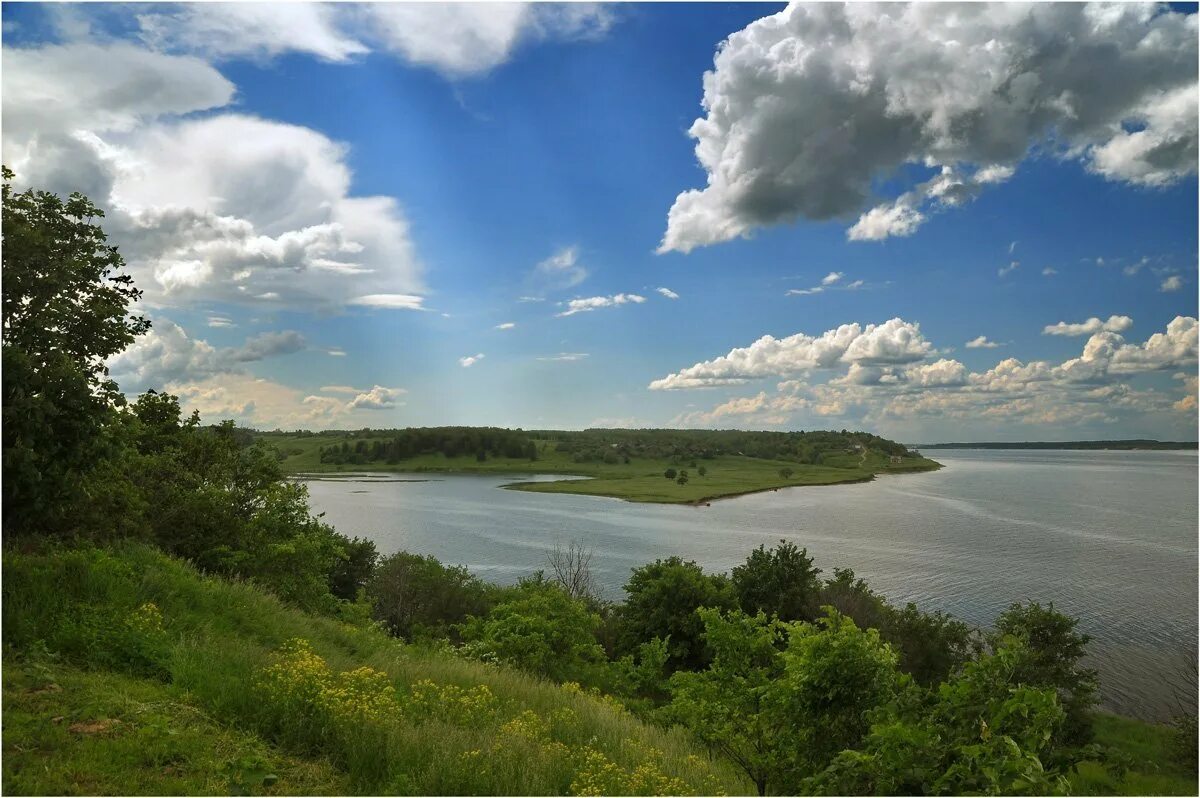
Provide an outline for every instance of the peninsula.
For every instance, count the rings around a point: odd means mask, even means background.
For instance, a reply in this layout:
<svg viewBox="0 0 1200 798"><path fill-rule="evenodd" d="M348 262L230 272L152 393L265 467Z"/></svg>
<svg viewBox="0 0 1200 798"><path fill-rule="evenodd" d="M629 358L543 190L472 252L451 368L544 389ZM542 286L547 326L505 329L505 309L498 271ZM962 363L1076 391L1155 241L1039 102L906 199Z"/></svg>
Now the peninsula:
<svg viewBox="0 0 1200 798"><path fill-rule="evenodd" d="M252 433L274 449L286 473L326 479L361 471L475 473L580 477L549 482L516 481L504 487L526 491L604 496L637 502L693 504L779 488L869 481L879 474L929 471L941 466L895 442L862 431L750 432L732 430L590 429L581 431L523 430L470 427L442 427L381 430Z"/></svg>

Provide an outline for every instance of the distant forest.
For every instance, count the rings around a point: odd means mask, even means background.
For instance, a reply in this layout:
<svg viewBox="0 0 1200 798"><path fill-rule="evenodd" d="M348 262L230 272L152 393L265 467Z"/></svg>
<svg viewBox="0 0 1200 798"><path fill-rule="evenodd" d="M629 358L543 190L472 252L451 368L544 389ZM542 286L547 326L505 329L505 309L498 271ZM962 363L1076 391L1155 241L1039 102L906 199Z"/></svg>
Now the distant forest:
<svg viewBox="0 0 1200 798"><path fill-rule="evenodd" d="M1074 441L1060 442L986 442L923 444L919 448L925 449L1041 449L1050 450L1054 449L1065 450L1185 450L1198 448L1197 442L1177 441L1161 441L1146 439Z"/></svg>
<svg viewBox="0 0 1200 798"><path fill-rule="evenodd" d="M385 430L331 431L308 433L313 436L331 438L330 445L320 447L320 462L335 464L397 463L420 455L441 454L447 457L474 456L479 462L498 457L537 460L544 446L552 446L555 452L568 454L575 462L627 462L631 459L710 459L727 454L819 465L826 454L866 449L903 457L914 456L904 445L864 432L836 431L752 432L733 430L613 429L590 429L581 431L529 430L474 427L435 427Z"/></svg>

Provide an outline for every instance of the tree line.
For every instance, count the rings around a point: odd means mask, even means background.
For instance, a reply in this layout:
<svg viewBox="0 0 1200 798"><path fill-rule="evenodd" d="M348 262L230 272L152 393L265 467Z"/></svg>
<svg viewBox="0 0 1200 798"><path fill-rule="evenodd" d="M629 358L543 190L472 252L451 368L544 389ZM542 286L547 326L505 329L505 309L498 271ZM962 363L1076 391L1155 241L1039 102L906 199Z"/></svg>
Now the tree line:
<svg viewBox="0 0 1200 798"><path fill-rule="evenodd" d="M393 464L421 455L439 454L448 458L470 456L482 461L495 457L538 460L537 444L523 431L488 427L435 427L371 432L372 438L361 437L354 441L344 440L339 444L321 445L318 450L320 462L335 464L364 464L382 462Z"/></svg>

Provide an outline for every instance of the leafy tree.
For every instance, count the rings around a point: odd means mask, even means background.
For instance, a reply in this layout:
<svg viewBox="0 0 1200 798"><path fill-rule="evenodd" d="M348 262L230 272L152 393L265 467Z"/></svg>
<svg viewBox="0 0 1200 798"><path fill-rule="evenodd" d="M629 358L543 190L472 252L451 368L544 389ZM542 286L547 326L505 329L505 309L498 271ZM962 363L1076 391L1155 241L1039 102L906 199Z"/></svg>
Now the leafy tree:
<svg viewBox="0 0 1200 798"><path fill-rule="evenodd" d="M736 601L728 579L723 575L708 575L694 562L673 557L634 569L625 587L627 598L621 611L623 623L621 649L630 652L639 645L656 637L668 641L670 669L695 669L707 666L709 656L703 639L704 625L696 610L702 607L734 609Z"/></svg>
<svg viewBox="0 0 1200 798"><path fill-rule="evenodd" d="M698 467L697 471L700 477L706 476L707 472L707 468L703 465Z"/></svg>
<svg viewBox="0 0 1200 798"><path fill-rule="evenodd" d="M732 571L732 585L741 609L748 613L764 612L775 615L785 621L812 620L816 617L821 589L818 579L821 570L815 566L805 550L782 538L778 546L770 550L761 545L751 553L744 564L735 567Z"/></svg>
<svg viewBox="0 0 1200 798"><path fill-rule="evenodd" d="M346 540L343 545L343 554L334 566L329 577L330 589L335 597L348 601L355 601L361 591L365 589L373 574L379 558L379 554L373 541L365 538L354 537Z"/></svg>
<svg viewBox="0 0 1200 798"><path fill-rule="evenodd" d="M892 699L903 682L896 670L896 657L874 630L859 630L850 619L831 613L816 623L783 623L760 612L753 617L737 610L724 615L715 610L700 610L714 659L704 672L678 672L671 678L672 702L666 713L743 769L763 796L772 788L778 792L795 792L804 778L823 770L839 751L858 745L868 731L866 714Z"/></svg>
<svg viewBox="0 0 1200 798"><path fill-rule="evenodd" d="M1018 675L1031 654L1018 639L1009 638L991 655L969 663L953 680L942 684L927 700L919 687L899 692L896 700L871 713L871 731L860 746L840 752L824 771L805 781L804 788L809 794L882 795L1065 795L1067 784L1062 771L1045 767L1044 763L1055 759L1052 741L1065 716L1052 691L1023 685Z"/></svg>
<svg viewBox="0 0 1200 798"><path fill-rule="evenodd" d="M1076 631L1078 621L1054 610L1053 603L1046 608L1033 601L1026 606L1016 602L997 618L992 642L994 647L1010 635L1024 641L1030 656L1020 659L1020 669L1016 675L1025 685L1055 690L1067 717L1059 735L1059 742L1076 745L1086 744L1092 737L1091 712L1098 700L1098 676L1096 671L1082 666L1086 644L1091 640L1090 636Z"/></svg>
<svg viewBox="0 0 1200 798"><path fill-rule="evenodd" d="M141 296L124 270L124 261L93 220L104 215L86 198L75 192L65 201L52 193L30 190L16 194L12 188L13 173L4 167L2 197L3 213L2 350L3 392L3 531L71 533L73 509L86 502L86 476L118 446L104 430L114 407L124 402L103 363L119 352L150 327L148 319L128 314L129 306Z"/></svg>
<svg viewBox="0 0 1200 798"><path fill-rule="evenodd" d="M442 565L435 557L398 552L381 560L366 587L367 596L374 602L374 617L385 624L392 634L407 639L424 636L444 636L450 632L452 625L462 623L470 616L485 615L490 605L488 587L463 567Z"/></svg>
<svg viewBox="0 0 1200 798"><path fill-rule="evenodd" d="M686 485L689 481L686 473L679 475L676 481L681 486Z"/></svg>
<svg viewBox="0 0 1200 798"><path fill-rule="evenodd" d="M475 657L505 662L521 669L557 680L573 680L594 684L605 665L604 652L594 638L601 619L582 603L573 599L557 585L539 577L522 583L484 617L471 617L461 627L466 652Z"/></svg>
<svg viewBox="0 0 1200 798"><path fill-rule="evenodd" d="M786 480L791 478L794 473L793 469L789 467L779 469L779 475L781 478Z"/></svg>
<svg viewBox="0 0 1200 798"><path fill-rule="evenodd" d="M908 603L904 608L890 611L882 629L883 637L899 651L901 670L911 675L920 684L928 686L939 684L949 678L951 674L979 653L977 642L969 625L942 612L926 613L921 611L912 603Z"/></svg>
<svg viewBox="0 0 1200 798"><path fill-rule="evenodd" d="M664 477L669 480L673 480L677 477L677 473L676 469L672 468L668 468L664 473Z"/></svg>
<svg viewBox="0 0 1200 798"><path fill-rule="evenodd" d="M820 605L830 605L841 614L851 617L860 628L884 629L887 625L891 609L884 598L873 592L864 580L856 577L853 569L839 568L834 570L832 577L827 579L821 587L819 601Z"/></svg>

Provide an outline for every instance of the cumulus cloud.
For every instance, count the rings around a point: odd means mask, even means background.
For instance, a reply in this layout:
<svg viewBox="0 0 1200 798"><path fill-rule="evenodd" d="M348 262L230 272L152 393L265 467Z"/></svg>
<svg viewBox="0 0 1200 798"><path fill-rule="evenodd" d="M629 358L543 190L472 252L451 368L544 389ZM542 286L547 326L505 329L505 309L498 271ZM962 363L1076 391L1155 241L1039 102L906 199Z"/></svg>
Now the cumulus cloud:
<svg viewBox="0 0 1200 798"><path fill-rule="evenodd" d="M1162 331L1139 343L1126 341L1119 333L1103 330L1094 333L1084 345L1080 356L1057 363L1006 358L987 370L971 372L958 360L928 356L911 363L872 363L844 358L830 359L824 366L798 370L795 377L777 383L775 394L761 389L756 395L727 399L710 410L685 413L675 419L678 424L716 425L729 416L737 416L741 425L795 425L797 412L809 419L841 418L846 422L879 425L925 418L943 425L949 420L977 423L1054 425L1113 422L1125 414L1195 413L1194 376L1183 371L1174 375L1185 383L1182 399L1157 390L1136 388L1129 382L1135 375L1194 368L1197 361L1197 323L1193 317L1177 317ZM724 383L685 371L650 387L703 387L714 384L736 384L747 380L733 378ZM763 378L784 374L794 367L775 364L754 370L755 376ZM702 365L719 374L746 374L751 369L721 370L720 359ZM836 375L824 382L815 381L821 371Z"/></svg>
<svg viewBox="0 0 1200 798"><path fill-rule="evenodd" d="M981 335L965 343L966 348L972 349L977 348L996 348L1002 345L1002 344L989 340L986 336Z"/></svg>
<svg viewBox="0 0 1200 798"><path fill-rule="evenodd" d="M1043 330L1044 335L1072 336L1091 335L1100 331L1115 332L1123 332L1131 327L1133 323L1131 317L1120 315L1112 315L1105 322L1097 317L1092 317L1081 323L1069 323L1061 321L1055 324L1045 326Z"/></svg>
<svg viewBox="0 0 1200 798"><path fill-rule="evenodd" d="M1160 285L1160 292L1172 292L1180 290L1183 284L1180 276L1176 275L1172 275L1163 280Z"/></svg>
<svg viewBox="0 0 1200 798"><path fill-rule="evenodd" d="M675 300L679 299L679 294L666 287L657 287L655 290L668 299Z"/></svg>
<svg viewBox="0 0 1200 798"><path fill-rule="evenodd" d="M593 311L602 308L612 307L631 303L638 304L646 302L645 298L639 295L622 293L614 295L572 299L567 302L567 310L555 315L561 317L570 316L580 313Z"/></svg>
<svg viewBox="0 0 1200 798"><path fill-rule="evenodd" d="M458 361L461 367L468 368L485 358L484 353L477 353L477 354L460 358Z"/></svg>
<svg viewBox="0 0 1200 798"><path fill-rule="evenodd" d="M689 128L698 161L707 173L707 186L677 195L659 251L682 251L746 236L758 228L802 219L823 220L861 216L847 234L855 241L911 234L934 212L964 204L990 185L1008 180L1031 151L1048 151L1112 180L1146 186L1164 186L1196 171L1197 17L1149 4L889 4L794 4L731 35L718 49L713 69L704 75L703 115ZM879 201L872 188L907 164L928 170L896 199Z"/></svg>
<svg viewBox="0 0 1200 798"><path fill-rule="evenodd" d="M840 281L844 275L842 272L829 272L821 281L821 286L827 286L832 285Z"/></svg>
<svg viewBox="0 0 1200 798"><path fill-rule="evenodd" d="M314 130L231 112L188 117L192 112L221 110L232 101L235 88L212 67L192 56L155 54L124 43L75 44L3 49L4 128L3 150L20 186L32 185L62 194L80 190L106 210L105 232L118 244L148 302L159 306L214 301L245 304L272 303L280 307L333 309L359 297L412 297L422 291L421 268L408 235L407 223L393 198L351 195L345 148Z"/></svg>
<svg viewBox="0 0 1200 798"><path fill-rule="evenodd" d="M355 410L359 409L374 410L390 409L396 407L397 401L404 392L402 390L375 385L370 390L358 394L346 404L346 410Z"/></svg>
<svg viewBox="0 0 1200 798"><path fill-rule="evenodd" d="M655 391L735 384L766 377L787 377L812 369L828 369L855 364L862 366L898 365L919 361L932 353L932 345L922 336L919 325L895 318L881 324L846 324L815 337L800 333L781 339L766 335L747 347L735 349L716 359L699 363L651 383L649 387Z"/></svg>

